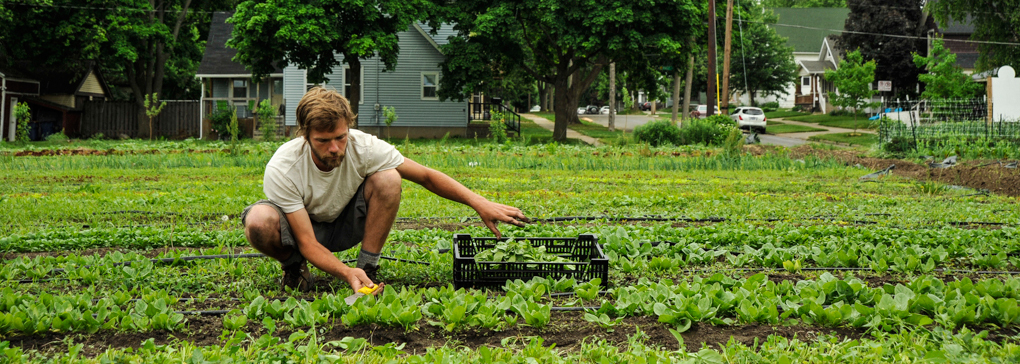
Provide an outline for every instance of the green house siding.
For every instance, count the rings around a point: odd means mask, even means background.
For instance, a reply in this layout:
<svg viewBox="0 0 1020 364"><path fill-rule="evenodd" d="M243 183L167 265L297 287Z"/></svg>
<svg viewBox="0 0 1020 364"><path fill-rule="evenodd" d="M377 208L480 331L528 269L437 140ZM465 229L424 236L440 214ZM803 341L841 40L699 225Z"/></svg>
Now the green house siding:
<svg viewBox="0 0 1020 364"><path fill-rule="evenodd" d="M839 35L844 28L849 12L848 8L774 8L770 9L778 16L777 24L769 24L782 36L788 38L787 44L793 47L795 52L806 52L817 53L821 48L822 40L829 35Z"/></svg>
<svg viewBox="0 0 1020 364"><path fill-rule="evenodd" d="M377 56L362 60L363 74L362 101L359 107L359 125L363 127L385 126L385 119L380 111L382 107L393 107L398 117L392 126L397 127L467 127L467 102L430 100L422 100L422 72L441 75L439 64L445 57L413 26L407 30L398 34L400 41L400 52L396 68L392 71L385 71L385 66ZM304 92L304 88L296 86L304 84L304 71L289 67L284 72L284 82L288 114L288 123L292 122L293 111ZM343 71L342 67L338 67L328 77L329 81L326 86L334 88L342 93L344 88Z"/></svg>

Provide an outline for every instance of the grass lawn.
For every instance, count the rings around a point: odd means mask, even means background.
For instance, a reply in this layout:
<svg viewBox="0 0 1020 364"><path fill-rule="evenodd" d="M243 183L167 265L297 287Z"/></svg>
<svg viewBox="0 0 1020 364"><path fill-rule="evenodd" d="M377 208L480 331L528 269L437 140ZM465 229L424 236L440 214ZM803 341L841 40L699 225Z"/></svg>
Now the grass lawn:
<svg viewBox="0 0 1020 364"><path fill-rule="evenodd" d="M806 126L786 124L785 123L768 120L767 123L767 134L776 134L797 133L804 132L821 131L825 131L826 129L810 127Z"/></svg>
<svg viewBox="0 0 1020 364"><path fill-rule="evenodd" d="M569 128L587 136L599 139L602 143L610 143L615 140L617 140L624 135L622 129L618 129L615 131L610 132L607 127L597 123L586 121L582 119L580 125L570 125ZM623 126L618 119L616 123L619 127Z"/></svg>
<svg viewBox="0 0 1020 364"><path fill-rule="evenodd" d="M784 118L787 120L815 123L824 126L853 129L855 124L856 123L858 129L873 129L877 128L877 125L870 125L867 116L858 115L855 122L854 116L832 116L825 114L819 114L815 115L809 115Z"/></svg>
<svg viewBox="0 0 1020 364"><path fill-rule="evenodd" d="M785 118L790 117L810 115L811 114L803 112L787 111L775 111L773 112L766 112L765 115L767 119L776 118Z"/></svg>
<svg viewBox="0 0 1020 364"><path fill-rule="evenodd" d="M853 146L863 146L870 147L878 142L878 137L876 134L864 133L858 133L861 135L854 136L850 136L851 133L837 133L833 134L823 134L810 137L809 140L816 141L823 141L836 142L846 144Z"/></svg>

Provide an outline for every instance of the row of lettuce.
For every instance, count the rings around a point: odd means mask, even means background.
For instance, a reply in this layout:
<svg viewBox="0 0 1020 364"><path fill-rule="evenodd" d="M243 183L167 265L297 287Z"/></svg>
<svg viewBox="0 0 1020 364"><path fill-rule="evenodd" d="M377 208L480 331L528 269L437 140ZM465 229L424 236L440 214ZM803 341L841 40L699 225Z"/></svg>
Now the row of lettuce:
<svg viewBox="0 0 1020 364"><path fill-rule="evenodd" d="M452 332L471 327L501 330L520 324L542 329L551 323L553 310L583 308L585 319L608 329L620 323L623 317L653 316L679 333L686 331L694 323L729 325L757 323L774 325L800 322L817 326L869 328L893 333L907 327L937 326L952 329L964 327L1013 327L1020 322L1020 278L973 280L967 278L947 282L928 276L919 276L905 283L872 288L858 278L840 279L826 273L813 280L773 282L765 273L737 279L720 274L705 278L695 277L690 281L652 281L641 279L635 284L600 292L598 280L578 284L572 280L553 281L541 278L509 282L503 295L492 296L490 292L451 288L390 288L379 297L365 296L349 306L341 294L323 294L312 300L268 299L256 293L237 302L235 307L222 307L224 329L230 331L244 329L250 320L275 328L279 322L293 328L342 324L346 326L373 324L400 327L411 332L421 325L437 325ZM93 331L118 329L130 331L179 330L185 327L187 310L177 309L179 298L165 290L145 290L136 298L126 294L98 297L88 294L40 294L20 293L8 287L0 290L0 334ZM557 290L567 291L567 295L556 295Z"/></svg>

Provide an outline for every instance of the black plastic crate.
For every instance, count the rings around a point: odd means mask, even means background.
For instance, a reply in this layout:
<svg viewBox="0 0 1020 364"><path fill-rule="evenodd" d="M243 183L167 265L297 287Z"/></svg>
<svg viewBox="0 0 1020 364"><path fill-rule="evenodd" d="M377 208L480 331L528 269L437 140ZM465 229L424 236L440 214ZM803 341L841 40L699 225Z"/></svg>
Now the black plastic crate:
<svg viewBox="0 0 1020 364"><path fill-rule="evenodd" d="M554 279L573 278L579 282L586 282L600 277L602 288L608 288L608 261L596 236L591 234L583 234L575 238L543 237L519 238L514 239L527 239L534 247L545 246L546 252L558 255L577 263L553 262L486 262L478 265L473 258L478 253L494 247L497 242L507 240L507 238L497 239L493 237L472 238L469 234L455 234L453 244L454 260L453 271L455 288L480 288L501 289L508 280L522 279L526 281L538 276ZM566 267L573 266L573 271Z"/></svg>

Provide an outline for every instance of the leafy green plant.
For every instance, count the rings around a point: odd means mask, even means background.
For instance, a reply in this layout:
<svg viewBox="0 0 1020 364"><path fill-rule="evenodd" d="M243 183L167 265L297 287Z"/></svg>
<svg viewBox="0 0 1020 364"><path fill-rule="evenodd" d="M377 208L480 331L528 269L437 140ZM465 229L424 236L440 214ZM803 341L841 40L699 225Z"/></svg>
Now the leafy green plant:
<svg viewBox="0 0 1020 364"><path fill-rule="evenodd" d="M390 138L390 133L389 131L391 126L398 118L394 107L390 106L383 106L382 111L384 119L384 122L387 128L387 138Z"/></svg>
<svg viewBox="0 0 1020 364"><path fill-rule="evenodd" d="M526 239L514 239L509 239L497 242L493 248L487 249L476 254L474 258L476 262L537 262L560 263L575 263L570 260L547 252L545 245L532 245L531 241ZM572 270L576 268L572 265L566 265L565 269ZM538 266L533 264L527 266L530 270Z"/></svg>
<svg viewBox="0 0 1020 364"><path fill-rule="evenodd" d="M489 123L489 128L490 136L495 144L505 144L509 139L506 130L506 117L505 113L498 111L491 111L491 119Z"/></svg>
<svg viewBox="0 0 1020 364"><path fill-rule="evenodd" d="M634 130L633 136L637 141L647 143L655 147L669 145L680 145L682 138L681 129L674 123L668 120L655 120L637 127Z"/></svg>
<svg viewBox="0 0 1020 364"><path fill-rule="evenodd" d="M254 110L259 123L259 128L262 133L261 140L272 142L276 140L277 133L276 110L269 99L264 99L257 107L251 108Z"/></svg>
<svg viewBox="0 0 1020 364"><path fill-rule="evenodd" d="M152 93L154 94L144 96L144 102L143 104L145 113L149 120L149 140L154 140L153 128L154 118L159 115L166 105L166 101L160 102L158 100L158 93Z"/></svg>
<svg viewBox="0 0 1020 364"><path fill-rule="evenodd" d="M14 105L15 117L17 123L15 141L21 143L29 142L29 127L28 125L31 119L31 113L30 108L27 103L22 102Z"/></svg>
<svg viewBox="0 0 1020 364"><path fill-rule="evenodd" d="M236 109L224 106L220 108L217 108L210 116L211 125L213 130L216 131L221 140L226 140L234 138L230 128L231 121L236 119Z"/></svg>

